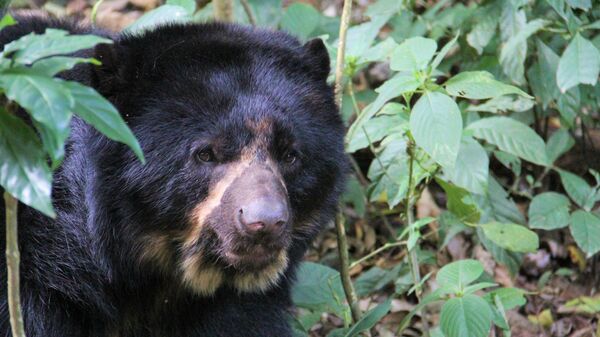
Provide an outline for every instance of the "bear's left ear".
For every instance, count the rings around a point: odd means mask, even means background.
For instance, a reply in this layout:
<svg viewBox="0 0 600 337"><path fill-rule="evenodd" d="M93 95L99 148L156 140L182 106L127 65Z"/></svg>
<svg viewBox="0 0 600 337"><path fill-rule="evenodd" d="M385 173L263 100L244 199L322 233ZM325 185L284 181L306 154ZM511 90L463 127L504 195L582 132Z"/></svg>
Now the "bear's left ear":
<svg viewBox="0 0 600 337"><path fill-rule="evenodd" d="M309 41L304 45L308 58L309 63L312 69L312 73L314 74L317 79L326 81L330 71L330 61L328 52L321 38L314 38Z"/></svg>
<svg viewBox="0 0 600 337"><path fill-rule="evenodd" d="M127 81L130 80L130 74L131 62L125 49L118 45L117 41L113 44L100 44L95 47L94 52L94 57L100 61L101 65L94 68L93 82L92 84L99 93L108 98L113 98L119 94L126 86Z"/></svg>

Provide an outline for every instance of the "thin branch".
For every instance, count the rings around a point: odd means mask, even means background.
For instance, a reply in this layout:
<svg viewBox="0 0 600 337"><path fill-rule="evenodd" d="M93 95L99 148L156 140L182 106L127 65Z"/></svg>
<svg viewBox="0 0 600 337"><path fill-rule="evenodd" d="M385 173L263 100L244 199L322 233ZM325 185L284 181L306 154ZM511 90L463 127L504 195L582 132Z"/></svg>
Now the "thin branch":
<svg viewBox="0 0 600 337"><path fill-rule="evenodd" d="M350 277L349 268L348 246L344 221L342 212L340 211L337 216L335 226L336 225L339 256L341 265L340 272L344 291L351 310L352 316L355 322L359 321L361 317L361 313L358 306L357 297ZM352 4L352 0L345 0L343 5L339 42L337 53L337 60L335 78L335 84L336 102L339 108L341 108L342 98L342 80L344 69L344 59L346 36L349 24L350 15Z"/></svg>
<svg viewBox="0 0 600 337"><path fill-rule="evenodd" d="M412 136L409 141L407 150L409 157L409 167L408 188L406 200L406 209L407 227L410 228L414 222L414 214L413 212L415 196L414 176L413 172L415 157L415 145ZM420 304L421 301L422 290L419 285L421 282L421 276L418 262L417 249L418 245L415 245L412 250L409 251L409 263L414 283L416 287L415 293ZM429 337L429 328L427 319L423 315L421 310L418 311L419 315L422 319L423 330L423 336Z"/></svg>
<svg viewBox="0 0 600 337"><path fill-rule="evenodd" d="M256 26L256 19L253 12L251 7L248 2L248 0L240 0L241 3L247 16L248 20L251 25Z"/></svg>
<svg viewBox="0 0 600 337"><path fill-rule="evenodd" d="M233 22L233 0L213 0L214 17L218 21L229 22Z"/></svg>
<svg viewBox="0 0 600 337"><path fill-rule="evenodd" d="M337 104L341 107L342 98L343 94L343 77L345 61L345 51L347 31L349 26L351 13L352 4L352 0L344 0L340 27L339 34L339 41L338 45L336 62L335 79L335 97Z"/></svg>
<svg viewBox="0 0 600 337"><path fill-rule="evenodd" d="M19 271L20 255L18 245L17 215L18 201L11 195L7 192L4 193L6 220L6 259L8 274L7 272L8 302L11 328L13 337L25 337L25 333L24 328L22 312L20 302Z"/></svg>
<svg viewBox="0 0 600 337"><path fill-rule="evenodd" d="M361 317L361 313L359 308L356 294L350 277L349 268L349 260L347 239L345 229L345 221L342 212L340 211L337 217L336 222L338 249L341 265L340 271L343 288L351 310L352 316L355 322L359 321Z"/></svg>

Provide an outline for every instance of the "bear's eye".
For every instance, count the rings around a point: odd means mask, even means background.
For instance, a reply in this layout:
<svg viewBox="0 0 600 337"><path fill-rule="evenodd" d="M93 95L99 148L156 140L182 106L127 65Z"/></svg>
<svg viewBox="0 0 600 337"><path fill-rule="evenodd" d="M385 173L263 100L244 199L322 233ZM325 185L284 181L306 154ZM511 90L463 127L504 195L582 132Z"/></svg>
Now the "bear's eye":
<svg viewBox="0 0 600 337"><path fill-rule="evenodd" d="M203 149L196 152L196 159L200 162L211 162L215 160L215 157L213 152L212 149L208 148L204 149Z"/></svg>
<svg viewBox="0 0 600 337"><path fill-rule="evenodd" d="M289 165L293 164L296 161L297 157L297 152L293 150L289 150L284 154L283 159L284 162Z"/></svg>

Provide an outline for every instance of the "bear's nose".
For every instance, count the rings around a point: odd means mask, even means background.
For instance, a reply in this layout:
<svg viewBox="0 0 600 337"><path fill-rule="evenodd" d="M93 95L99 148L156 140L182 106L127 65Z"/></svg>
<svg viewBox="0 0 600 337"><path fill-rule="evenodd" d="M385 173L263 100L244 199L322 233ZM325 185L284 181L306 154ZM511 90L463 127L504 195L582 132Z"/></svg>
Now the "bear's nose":
<svg viewBox="0 0 600 337"><path fill-rule="evenodd" d="M262 197L254 200L241 207L239 211L239 220L243 228L248 234L267 233L276 233L282 229L288 221L289 217L287 203L273 198L266 198Z"/></svg>

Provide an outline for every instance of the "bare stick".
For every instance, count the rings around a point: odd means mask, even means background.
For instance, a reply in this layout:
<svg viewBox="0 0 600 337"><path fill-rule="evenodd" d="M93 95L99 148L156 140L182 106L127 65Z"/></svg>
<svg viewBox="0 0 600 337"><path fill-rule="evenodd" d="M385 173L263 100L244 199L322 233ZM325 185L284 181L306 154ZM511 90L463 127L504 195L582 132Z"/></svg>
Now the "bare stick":
<svg viewBox="0 0 600 337"><path fill-rule="evenodd" d="M339 41L338 45L336 62L335 79L335 95L336 103L341 106L343 90L343 77L345 61L345 54L346 38L350 20L352 4L352 0L344 0L344 2L339 33Z"/></svg>
<svg viewBox="0 0 600 337"><path fill-rule="evenodd" d="M336 220L337 238L341 269L340 271L342 283L346 297L351 309L352 317L356 323L360 319L361 315L356 294L354 290L349 271L349 260L347 239L345 229L344 218L340 210Z"/></svg>
<svg viewBox="0 0 600 337"><path fill-rule="evenodd" d="M214 17L218 21L229 22L233 22L233 4L232 0L213 0Z"/></svg>
<svg viewBox="0 0 600 337"><path fill-rule="evenodd" d="M409 156L409 167L408 188L406 200L406 209L407 227L411 227L414 222L414 200L416 199L414 181L414 174L413 169L415 158L415 145L412 136L409 140L407 152ZM420 269L418 262L418 258L416 250L419 245L415 245L409 252L408 259L409 257L411 272L416 289L415 293L420 304L421 301L422 289L420 285L421 281ZM423 337L429 337L429 328L427 318L423 316L423 311L419 309L418 313L421 318L423 327Z"/></svg>
<svg viewBox="0 0 600 337"><path fill-rule="evenodd" d="M18 201L11 195L7 192L4 193L6 220L6 258L8 274L7 273L8 301L10 319L10 323L13 337L25 337L24 326L20 302L19 271L20 255L18 245L17 215Z"/></svg>
<svg viewBox="0 0 600 337"><path fill-rule="evenodd" d="M253 12L248 2L248 0L240 0L241 3L247 16L248 20L251 25L256 26L256 20Z"/></svg>

